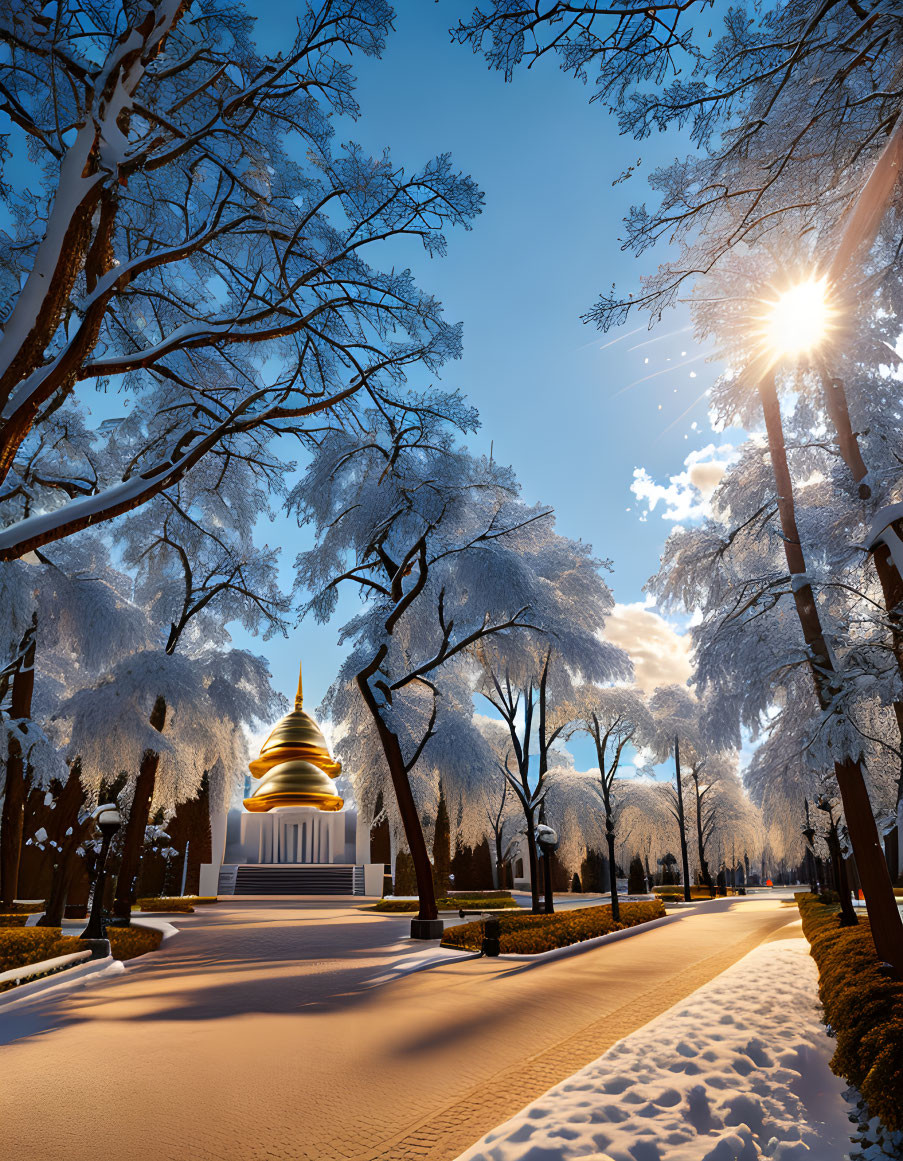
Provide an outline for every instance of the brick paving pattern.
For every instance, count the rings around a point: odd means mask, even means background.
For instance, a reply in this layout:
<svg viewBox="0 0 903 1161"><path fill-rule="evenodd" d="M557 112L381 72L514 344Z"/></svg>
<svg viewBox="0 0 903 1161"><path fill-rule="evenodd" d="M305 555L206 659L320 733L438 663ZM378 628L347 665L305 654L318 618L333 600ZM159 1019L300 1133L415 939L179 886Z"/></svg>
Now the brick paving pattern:
<svg viewBox="0 0 903 1161"><path fill-rule="evenodd" d="M224 904L175 921L182 933L118 977L67 997L0 1017L0 1112L8 1156L38 1161L450 1161L484 1133L721 971L795 917L775 899L717 900L660 927L571 958L539 965L486 960L453 962L370 989L365 985L404 953L407 921L360 912L350 901Z"/></svg>

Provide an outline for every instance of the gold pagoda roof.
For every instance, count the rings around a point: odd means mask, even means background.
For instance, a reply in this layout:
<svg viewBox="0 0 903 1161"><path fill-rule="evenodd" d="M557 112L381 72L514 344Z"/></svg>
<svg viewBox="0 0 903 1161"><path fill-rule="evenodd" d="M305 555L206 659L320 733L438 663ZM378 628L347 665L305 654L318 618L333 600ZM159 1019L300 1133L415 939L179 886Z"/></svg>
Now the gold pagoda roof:
<svg viewBox="0 0 903 1161"><path fill-rule="evenodd" d="M343 799L337 795L332 781L341 772L341 764L332 757L322 733L313 718L304 711L302 677L299 671L299 681L294 708L274 726L262 747L259 756L248 765L252 775L262 780L250 797L244 800L244 806L251 812L263 812L281 806L312 806L324 811L338 811L343 805Z"/></svg>

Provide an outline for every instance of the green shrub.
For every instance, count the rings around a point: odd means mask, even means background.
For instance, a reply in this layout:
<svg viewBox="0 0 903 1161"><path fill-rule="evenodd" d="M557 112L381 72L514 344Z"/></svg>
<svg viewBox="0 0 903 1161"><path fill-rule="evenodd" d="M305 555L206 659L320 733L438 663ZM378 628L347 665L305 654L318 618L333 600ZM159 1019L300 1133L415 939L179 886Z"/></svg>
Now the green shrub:
<svg viewBox="0 0 903 1161"><path fill-rule="evenodd" d="M819 992L826 1020L835 1033L837 1045L830 1068L858 1088L870 1110L889 1130L903 1130L903 982L882 971L866 916L860 913L858 926L841 928L838 924L839 905L824 904L809 893L797 893L796 898L802 918L803 929L819 971Z"/></svg>
<svg viewBox="0 0 903 1161"><path fill-rule="evenodd" d="M621 918L619 922L613 921L611 905L571 909L551 915L535 915L528 913L500 917L500 947L503 954L534 954L577 943L663 917L666 913L660 900L635 903L621 903ZM442 939L442 946L480 951L483 935L483 923L478 920L446 929Z"/></svg>

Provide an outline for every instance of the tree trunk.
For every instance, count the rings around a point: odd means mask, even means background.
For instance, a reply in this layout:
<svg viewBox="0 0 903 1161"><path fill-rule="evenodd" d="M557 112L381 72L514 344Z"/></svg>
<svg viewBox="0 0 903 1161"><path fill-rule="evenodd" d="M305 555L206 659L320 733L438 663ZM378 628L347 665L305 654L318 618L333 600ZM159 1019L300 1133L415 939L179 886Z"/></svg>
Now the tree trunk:
<svg viewBox="0 0 903 1161"><path fill-rule="evenodd" d="M679 737L675 734L675 747L674 754L675 758L676 786L678 809L678 819L680 838L682 869L684 888L684 897L686 902L691 902L691 889L689 873L689 865L686 835L686 827L682 787L682 781L679 752Z"/></svg>
<svg viewBox="0 0 903 1161"><path fill-rule="evenodd" d="M697 837L701 875L704 884L714 898L715 891L705 854L705 843L703 830L701 800L697 773L692 771L691 775L693 779L695 795L696 819Z"/></svg>
<svg viewBox="0 0 903 1161"><path fill-rule="evenodd" d="M440 779L440 794L434 833L432 869L435 894L439 897L447 897L450 886L451 855L450 844L450 822L442 784Z"/></svg>
<svg viewBox="0 0 903 1161"><path fill-rule="evenodd" d="M59 789L53 814L53 831L50 836L57 843L49 893L46 901L44 914L37 924L43 926L59 927L63 918L70 889L79 864L78 848L92 826L90 815L79 823L79 815L85 804L85 793L80 777L80 759L75 759L71 765L66 784Z"/></svg>
<svg viewBox="0 0 903 1161"><path fill-rule="evenodd" d="M50 891L45 904L45 913L38 922L42 926L60 927L65 914L65 909L72 883L78 868L79 857L77 851L77 843L68 843L58 855L58 861L54 868ZM87 830L87 826L84 832L80 832L81 838Z"/></svg>
<svg viewBox="0 0 903 1161"><path fill-rule="evenodd" d="M357 674L356 681L377 728L392 782L416 876L419 902L418 920L436 920L438 916L433 884L432 869L420 820L409 782L398 737L388 728L382 718L365 673Z"/></svg>
<svg viewBox="0 0 903 1161"><path fill-rule="evenodd" d="M10 911L17 894L19 865L23 838L25 803L27 795L24 759L20 742L11 735L9 742L6 768L5 789L0 827L0 910Z"/></svg>
<svg viewBox="0 0 903 1161"><path fill-rule="evenodd" d="M542 857L544 889L544 901L543 914L551 914L554 912L551 863L553 851L546 849Z"/></svg>
<svg viewBox="0 0 903 1161"><path fill-rule="evenodd" d="M155 786L156 773L159 763L159 753L148 748L143 755L124 833L121 858L113 909L117 917L130 919L134 891L144 846L146 829ZM166 700L161 696L157 696L149 721L151 726L159 732L163 731L167 711Z"/></svg>
<svg viewBox="0 0 903 1161"><path fill-rule="evenodd" d="M610 789L603 774L602 778L603 800L605 812L606 837L608 850L609 868L609 881L611 897L612 918L616 922L620 922L620 907L617 888L617 872L615 856L615 831L613 811L611 806Z"/></svg>
<svg viewBox="0 0 903 1161"><path fill-rule="evenodd" d="M9 736L3 805L0 817L0 908L10 910L17 893L26 801L28 790L27 764L21 741L14 736ZM35 613L20 645L19 661L12 682L10 713L12 719L30 719L34 681L34 668L36 645L37 616Z"/></svg>
<svg viewBox="0 0 903 1161"><path fill-rule="evenodd" d="M501 832L496 829L494 838L495 844L495 860L492 869L492 874L493 888L497 890L501 887L502 863L503 859L502 842Z"/></svg>
<svg viewBox="0 0 903 1161"><path fill-rule="evenodd" d="M900 856L903 851L903 758L901 758L901 771L898 777L895 810L895 824L887 834L885 838L885 855L892 881L895 885L900 884L903 877L903 861Z"/></svg>
<svg viewBox="0 0 903 1161"><path fill-rule="evenodd" d="M538 700L539 716L539 727L537 732L539 769L536 789L538 793L548 769L547 708L547 682L552 652L550 648L546 654L545 660L539 682ZM533 913L548 913L552 911L550 870L543 864L542 869L544 882L542 892L545 898L540 902L540 887L538 881L540 866L534 833L534 815L531 811L528 837L531 860L531 880L533 907ZM524 751L528 753L529 741L529 726L524 733L525 741ZM525 793L530 793L525 770L522 776ZM542 803L540 803L540 823L544 817Z"/></svg>
<svg viewBox="0 0 903 1161"><path fill-rule="evenodd" d="M795 579L793 593L799 620L809 652L809 665L819 703L823 711L830 712L840 683L824 635L812 588L806 576L806 565L796 520L792 483L787 462L780 411L773 374L768 374L759 386L776 486L785 554L789 570ZM903 920L898 910L859 760L845 759L833 763L854 855L861 879L877 954L903 976Z"/></svg>
<svg viewBox="0 0 903 1161"><path fill-rule="evenodd" d="M611 798L611 783L606 769L605 750L597 719L594 715L592 733L597 753L597 761L600 772L601 789L605 814L606 837L609 866L609 882L611 899L612 917L615 922L620 922L620 907L617 889L617 873L615 855L615 826ZM617 765L610 773L613 780Z"/></svg>
<svg viewBox="0 0 903 1161"><path fill-rule="evenodd" d="M899 183L903 153L903 117L898 117L896 124L859 194L845 225L840 241L831 261L828 277L830 284L841 283L848 274L850 265L872 245ZM853 429L843 380L831 377L824 369L821 378L826 409L835 429L840 453L859 489L860 499L867 500L873 495L868 482L868 469L861 452L858 433ZM881 543L873 550L873 559L883 594L892 636L892 646L899 672L903 678L903 580L886 544ZM893 705L900 735L903 742L903 702L895 701Z"/></svg>
<svg viewBox="0 0 903 1161"><path fill-rule="evenodd" d="M844 858L841 850L837 826L832 814L830 818L828 837L829 852L831 859L836 887L839 896L841 909L840 926L854 926L858 924L858 917L852 905L850 887Z"/></svg>
<svg viewBox="0 0 903 1161"><path fill-rule="evenodd" d="M540 901L539 868L534 835L534 811L524 809L527 833L526 837L528 856L528 861L530 870L532 913L537 914L543 913Z"/></svg>

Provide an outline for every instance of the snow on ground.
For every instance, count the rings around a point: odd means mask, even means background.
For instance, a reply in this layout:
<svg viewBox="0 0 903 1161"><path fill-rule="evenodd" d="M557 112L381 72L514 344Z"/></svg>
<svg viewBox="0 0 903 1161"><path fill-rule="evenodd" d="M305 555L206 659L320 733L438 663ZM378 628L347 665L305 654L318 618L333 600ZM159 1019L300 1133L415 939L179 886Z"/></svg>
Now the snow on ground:
<svg viewBox="0 0 903 1161"><path fill-rule="evenodd" d="M840 1161L851 1151L849 1109L843 1099L845 1084L827 1067L834 1047L823 1026L817 998L817 971L804 938L795 937L764 944L673 1008L623 1040L590 1065L557 1086L465 1152L457 1161L760 1161Z"/></svg>

